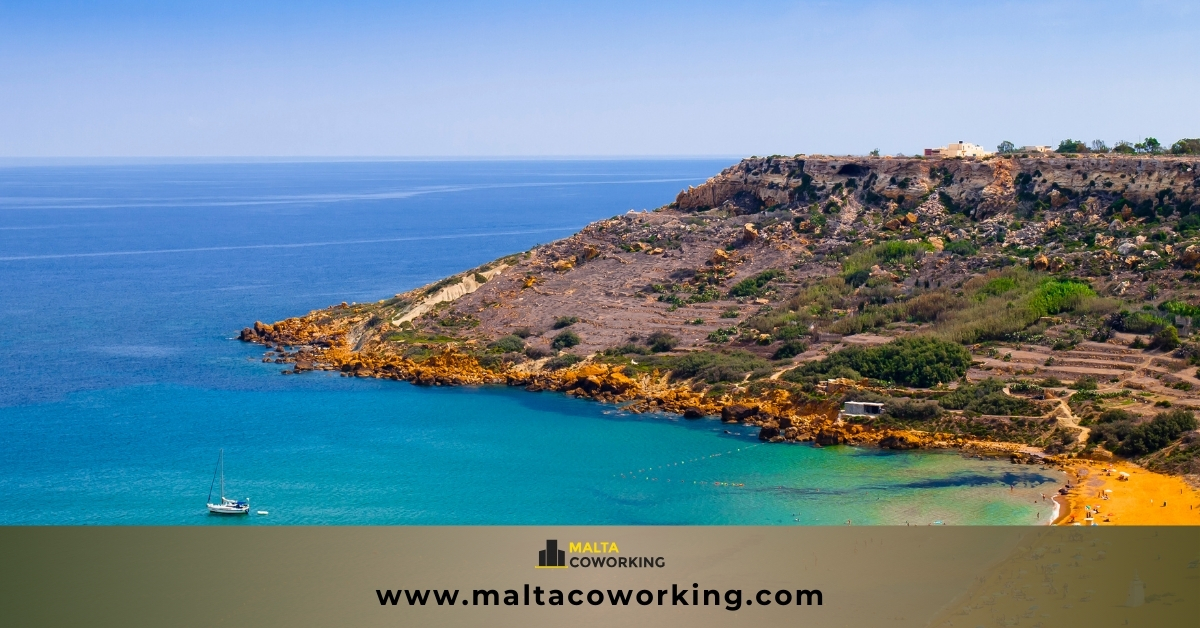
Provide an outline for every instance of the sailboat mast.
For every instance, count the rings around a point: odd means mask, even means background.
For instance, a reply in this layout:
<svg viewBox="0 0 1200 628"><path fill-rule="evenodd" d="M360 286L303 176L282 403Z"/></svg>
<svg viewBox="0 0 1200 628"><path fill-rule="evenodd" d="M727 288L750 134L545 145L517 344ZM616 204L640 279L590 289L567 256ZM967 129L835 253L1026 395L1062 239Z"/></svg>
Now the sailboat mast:
<svg viewBox="0 0 1200 628"><path fill-rule="evenodd" d="M222 503L225 499L224 486L223 461L223 450L221 450L219 457L220 475L221 493Z"/></svg>
<svg viewBox="0 0 1200 628"><path fill-rule="evenodd" d="M212 503L211 497L213 489L216 483L218 471L220 470L221 460L221 454L219 453L218 465L216 469L214 469L214 476L212 481L210 484L210 491L208 497L208 503Z"/></svg>

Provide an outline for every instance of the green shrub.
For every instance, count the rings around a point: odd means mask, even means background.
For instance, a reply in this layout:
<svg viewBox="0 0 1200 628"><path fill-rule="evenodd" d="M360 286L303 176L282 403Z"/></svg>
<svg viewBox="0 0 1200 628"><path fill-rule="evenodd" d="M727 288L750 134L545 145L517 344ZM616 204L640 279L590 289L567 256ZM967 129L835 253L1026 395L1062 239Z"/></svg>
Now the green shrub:
<svg viewBox="0 0 1200 628"><path fill-rule="evenodd" d="M738 333L736 328L732 327L728 328L719 328L711 332L707 336L707 340L714 343L722 344L727 342Z"/></svg>
<svg viewBox="0 0 1200 628"><path fill-rule="evenodd" d="M556 318L552 326L553 329L561 329L567 327L579 322L579 318L575 316L565 316Z"/></svg>
<svg viewBox="0 0 1200 628"><path fill-rule="evenodd" d="M1089 435L1089 442L1103 444L1107 449L1126 456L1140 456L1160 450L1184 433L1197 428L1195 416L1191 410L1177 409L1160 413L1148 423L1134 424L1131 420L1125 419L1104 423L1092 429Z"/></svg>
<svg viewBox="0 0 1200 628"><path fill-rule="evenodd" d="M1083 376L1076 379L1069 387L1075 390L1082 391L1093 391L1097 389L1098 382L1094 377L1088 376Z"/></svg>
<svg viewBox="0 0 1200 628"><path fill-rule="evenodd" d="M1019 380L1009 384L1009 389L1011 392L1031 394L1043 392L1043 388L1035 383L1023 380Z"/></svg>
<svg viewBox="0 0 1200 628"><path fill-rule="evenodd" d="M1200 307L1176 300L1168 300L1158 304L1158 309L1174 315L1192 317L1200 315Z"/></svg>
<svg viewBox="0 0 1200 628"><path fill-rule="evenodd" d="M488 345L489 349L492 349L502 353L515 352L522 352L525 348L525 343L519 336L513 335L508 335L500 338Z"/></svg>
<svg viewBox="0 0 1200 628"><path fill-rule="evenodd" d="M810 331L804 326L793 324L786 324L774 329L773 338L777 340L787 341L794 340L810 335Z"/></svg>
<svg viewBox="0 0 1200 628"><path fill-rule="evenodd" d="M1139 416L1125 410L1119 409L1109 409L1099 414L1095 420L1096 423L1112 423L1122 421L1133 421Z"/></svg>
<svg viewBox="0 0 1200 628"><path fill-rule="evenodd" d="M1020 268L1010 268L1000 271L994 271L985 276L972 279L964 286L964 298L938 318L936 331L943 337L967 344L998 340L1011 340L1043 316L1090 307L1097 299L1093 290L1086 283L1049 278L1042 274Z"/></svg>
<svg viewBox="0 0 1200 628"><path fill-rule="evenodd" d="M808 346L805 342L798 340L787 340L773 353L772 358L777 360L782 359L789 359L803 353L808 350Z"/></svg>
<svg viewBox="0 0 1200 628"><path fill-rule="evenodd" d="M613 357L618 357L631 354L643 355L647 355L651 352L648 348L638 345L629 343L620 346L607 348L601 354Z"/></svg>
<svg viewBox="0 0 1200 628"><path fill-rule="evenodd" d="M1071 139L1067 139L1060 142L1060 144L1056 151L1057 152L1062 154L1077 153L1083 153L1090 152L1085 142Z"/></svg>
<svg viewBox="0 0 1200 628"><path fill-rule="evenodd" d="M999 296L1018 287L1018 283L1013 277L1005 276L1001 276L990 280L980 289L977 294L986 295Z"/></svg>
<svg viewBox="0 0 1200 628"><path fill-rule="evenodd" d="M893 262L908 257L914 256L919 252L925 250L924 244L917 242L911 242L895 240L890 240L873 246L871 252L883 262Z"/></svg>
<svg viewBox="0 0 1200 628"><path fill-rule="evenodd" d="M647 366L652 366L672 371L672 379L698 379L711 383L742 381L748 373L770 366L769 362L743 350L723 350L714 352L704 351L687 353L679 356L660 356L648 361Z"/></svg>
<svg viewBox="0 0 1200 628"><path fill-rule="evenodd" d="M1174 350L1180 346L1180 340L1177 329L1172 325L1168 325L1156 333L1150 345L1151 348L1165 350Z"/></svg>
<svg viewBox="0 0 1200 628"><path fill-rule="evenodd" d="M994 378L989 378L973 385L961 385L952 393L943 397L939 401L940 405L948 409L959 409L986 415L1017 416L1038 416L1043 413L1040 405L1029 400L1006 395L1003 391L1004 383Z"/></svg>
<svg viewBox="0 0 1200 628"><path fill-rule="evenodd" d="M851 272L846 273L844 277L844 281L851 286L858 287L866 284L866 283L870 278L870 271L867 269L858 269Z"/></svg>
<svg viewBox="0 0 1200 628"><path fill-rule="evenodd" d="M890 400L885 403L884 416L903 422L918 422L934 420L941 416L943 412L941 407L935 402L929 401L921 401L905 398Z"/></svg>
<svg viewBox="0 0 1200 628"><path fill-rule="evenodd" d="M729 296L733 298L757 296L761 294L763 290L770 281L785 276L784 272L774 269L769 269L736 283L730 291Z"/></svg>
<svg viewBox="0 0 1200 628"><path fill-rule="evenodd" d="M946 244L943 250L947 253L954 254L966 257L976 255L980 249L972 242L965 239L960 239Z"/></svg>
<svg viewBox="0 0 1200 628"><path fill-rule="evenodd" d="M531 347L526 348L525 355L529 358L535 360L547 357L553 355L549 350L539 347Z"/></svg>
<svg viewBox="0 0 1200 628"><path fill-rule="evenodd" d="M720 316L718 317L727 319L732 318L736 318L739 316L739 312L737 308L731 307L721 312Z"/></svg>
<svg viewBox="0 0 1200 628"><path fill-rule="evenodd" d="M889 240L856 252L847 257L842 264L842 276L846 282L855 285L862 285L869 276L869 271L872 266L891 263L911 263L919 252L933 248L925 243L912 243L895 240Z"/></svg>
<svg viewBox="0 0 1200 628"><path fill-rule="evenodd" d="M980 398L1003 391L1004 384L1001 380L994 378L988 378L975 384L964 384L957 387L953 392L940 398L939 402L941 406L947 409L958 410L966 409L972 402Z"/></svg>
<svg viewBox="0 0 1200 628"><path fill-rule="evenodd" d="M679 339L670 333L663 331L655 331L648 336L647 343L651 351L657 353L670 351L678 345Z"/></svg>
<svg viewBox="0 0 1200 628"><path fill-rule="evenodd" d="M558 350L574 347L581 343L581 339L577 334L570 330L566 330L556 335L552 340L551 347Z"/></svg>
<svg viewBox="0 0 1200 628"><path fill-rule="evenodd" d="M976 400L967 406L967 410L981 414L1011 416L1038 416L1042 414L1041 408L1035 403L1028 400L1009 396L1002 393L994 393Z"/></svg>
<svg viewBox="0 0 1200 628"><path fill-rule="evenodd" d="M1179 155L1183 154L1190 155L1195 155L1200 154L1200 139L1194 138L1185 138L1177 141L1171 146L1170 153Z"/></svg>
<svg viewBox="0 0 1200 628"><path fill-rule="evenodd" d="M866 348L854 346L839 351L822 360L805 364L789 371L782 376L787 381L804 382L833 377L833 373L847 369L867 377L915 387L928 387L938 383L948 382L962 377L970 366L971 360L969 352L959 344L928 337L902 338L880 346Z"/></svg>
<svg viewBox="0 0 1200 628"><path fill-rule="evenodd" d="M1033 313L1038 317L1057 314L1074 309L1083 298L1096 296L1091 287L1085 282L1069 279L1053 279L1045 282L1039 287L1030 300L1029 306Z"/></svg>

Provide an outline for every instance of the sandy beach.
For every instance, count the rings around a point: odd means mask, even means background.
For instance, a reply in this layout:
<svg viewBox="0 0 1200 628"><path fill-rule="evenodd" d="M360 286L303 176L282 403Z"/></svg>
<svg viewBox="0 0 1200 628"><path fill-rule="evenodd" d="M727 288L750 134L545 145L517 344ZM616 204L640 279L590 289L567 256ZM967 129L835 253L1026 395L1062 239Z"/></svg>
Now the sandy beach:
<svg viewBox="0 0 1200 628"><path fill-rule="evenodd" d="M1055 500L1060 506L1054 525L1185 525L1200 525L1200 492L1178 477L1154 473L1124 462L1104 462L1078 461L1065 468L1072 488L1064 495L1056 495ZM1122 473L1128 474L1128 479L1122 479Z"/></svg>

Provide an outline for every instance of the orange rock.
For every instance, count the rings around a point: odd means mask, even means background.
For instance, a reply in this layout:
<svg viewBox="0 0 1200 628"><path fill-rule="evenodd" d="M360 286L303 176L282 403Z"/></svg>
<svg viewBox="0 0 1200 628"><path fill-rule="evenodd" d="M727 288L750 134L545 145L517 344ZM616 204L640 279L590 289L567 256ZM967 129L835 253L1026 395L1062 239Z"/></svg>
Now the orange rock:
<svg viewBox="0 0 1200 628"><path fill-rule="evenodd" d="M748 223L743 226L742 241L748 243L755 241L759 238L759 233L752 223Z"/></svg>
<svg viewBox="0 0 1200 628"><path fill-rule="evenodd" d="M1195 245L1190 245L1179 255L1179 263L1186 268L1195 268L1200 265L1200 248Z"/></svg>

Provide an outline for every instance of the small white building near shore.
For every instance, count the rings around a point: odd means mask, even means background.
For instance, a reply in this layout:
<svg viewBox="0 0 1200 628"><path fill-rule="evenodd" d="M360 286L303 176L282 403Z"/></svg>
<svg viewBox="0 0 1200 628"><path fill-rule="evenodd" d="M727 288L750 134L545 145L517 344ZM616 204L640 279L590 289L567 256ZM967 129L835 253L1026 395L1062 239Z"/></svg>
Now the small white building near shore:
<svg viewBox="0 0 1200 628"><path fill-rule="evenodd" d="M864 402L846 402L843 407L842 415L847 416L878 416L883 412L884 404L880 403Z"/></svg>
<svg viewBox="0 0 1200 628"><path fill-rule="evenodd" d="M985 150L982 146L970 143L959 141L940 148L928 148L924 149L924 156L929 157L945 158L966 157L982 157L993 154L992 152Z"/></svg>

